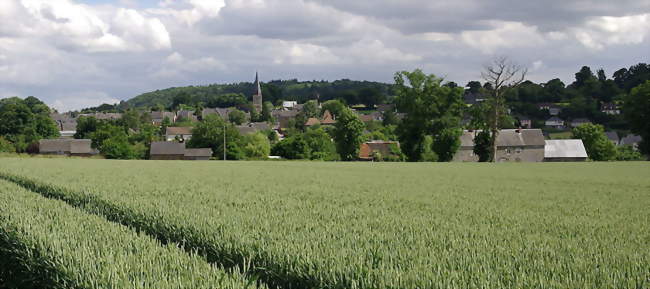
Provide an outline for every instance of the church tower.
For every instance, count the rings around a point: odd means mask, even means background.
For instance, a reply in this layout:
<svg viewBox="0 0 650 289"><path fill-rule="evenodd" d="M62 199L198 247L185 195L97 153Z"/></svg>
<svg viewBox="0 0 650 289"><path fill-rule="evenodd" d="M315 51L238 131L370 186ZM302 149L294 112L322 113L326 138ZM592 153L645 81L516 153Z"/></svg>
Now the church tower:
<svg viewBox="0 0 650 289"><path fill-rule="evenodd" d="M253 103L254 107L257 112L261 112L263 103L261 86L259 80L258 74L256 71L255 84L254 82L255 91L253 95Z"/></svg>

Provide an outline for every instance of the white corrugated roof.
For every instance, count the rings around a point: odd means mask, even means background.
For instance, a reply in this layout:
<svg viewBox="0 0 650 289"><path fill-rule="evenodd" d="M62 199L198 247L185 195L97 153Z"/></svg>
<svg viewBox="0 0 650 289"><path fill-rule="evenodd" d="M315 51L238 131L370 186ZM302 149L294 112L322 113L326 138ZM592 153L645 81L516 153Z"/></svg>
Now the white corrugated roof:
<svg viewBox="0 0 650 289"><path fill-rule="evenodd" d="M572 139L570 140L546 140L545 151L545 158L587 158L588 156L585 148L581 139Z"/></svg>

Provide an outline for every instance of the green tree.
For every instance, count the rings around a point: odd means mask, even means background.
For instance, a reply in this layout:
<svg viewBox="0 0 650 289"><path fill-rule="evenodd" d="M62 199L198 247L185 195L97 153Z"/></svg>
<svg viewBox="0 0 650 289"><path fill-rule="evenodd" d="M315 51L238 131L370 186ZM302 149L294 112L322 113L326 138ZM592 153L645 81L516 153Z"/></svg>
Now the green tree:
<svg viewBox="0 0 650 289"><path fill-rule="evenodd" d="M187 145L192 148L211 148L213 151L213 156L219 158L223 158L224 146L224 129L225 127L226 152L228 160L236 160L245 159L245 154L241 147L242 141L238 131L232 124L227 123L217 115L209 115L192 130L193 134Z"/></svg>
<svg viewBox="0 0 650 289"><path fill-rule="evenodd" d="M271 146L267 136L260 132L260 133L251 134L243 137L243 141L245 145L243 149L247 159L252 160L260 160L267 159L269 155L271 150Z"/></svg>
<svg viewBox="0 0 650 289"><path fill-rule="evenodd" d="M109 138L104 140L99 148L99 150L103 156L109 159L137 159L141 157L136 152L133 147L129 142L127 137L125 133L114 135Z"/></svg>
<svg viewBox="0 0 650 289"><path fill-rule="evenodd" d="M321 111L323 112L328 111L335 117L336 117L346 108L345 104L338 100L328 100L322 104Z"/></svg>
<svg viewBox="0 0 650 289"><path fill-rule="evenodd" d="M97 131L100 122L95 117L91 116L80 116L77 120L76 132L74 136L75 139L88 139L93 132Z"/></svg>
<svg viewBox="0 0 650 289"><path fill-rule="evenodd" d="M406 113L406 115L399 125L397 131L401 144L401 148L409 161L421 161L425 159L434 159L429 152L435 153L432 146L436 147L435 151L444 152L445 155L453 155L458 146L448 138L454 135L450 130L454 130L460 127L460 122L464 105L462 98L463 88L453 88L441 85L443 80L433 75L426 75L419 69L412 72L405 71L396 73L394 90L396 94L396 103L398 111ZM432 143L425 142L428 135ZM440 158L436 160L446 160L446 157Z"/></svg>
<svg viewBox="0 0 650 289"><path fill-rule="evenodd" d="M358 94L358 98L360 103L365 105L367 109L374 109L375 105L380 103L384 101L384 97L378 89L373 87L367 87L369 88L364 88L360 90Z"/></svg>
<svg viewBox="0 0 650 289"><path fill-rule="evenodd" d="M172 123L169 117L165 116L163 119L159 133L159 135L164 136L166 133L167 126L168 127L172 125Z"/></svg>
<svg viewBox="0 0 650 289"><path fill-rule="evenodd" d="M629 95L625 99L623 110L624 117L628 122L633 132L641 136L642 137L642 141L638 148L646 155L650 155L650 79L644 83L633 89Z"/></svg>
<svg viewBox="0 0 650 289"><path fill-rule="evenodd" d="M272 149L272 154L278 156L288 159L310 159L310 150L309 146L305 140L303 133L296 133L275 144Z"/></svg>
<svg viewBox="0 0 650 289"><path fill-rule="evenodd" d="M228 114L229 121L237 125L241 125L246 122L246 114L243 112L239 110L235 109Z"/></svg>
<svg viewBox="0 0 650 289"><path fill-rule="evenodd" d="M308 146L310 151L309 158L313 160L323 160L325 161L338 160L339 158L336 152L336 147L329 134L321 127L313 129L308 129L304 135L304 139Z"/></svg>
<svg viewBox="0 0 650 289"><path fill-rule="evenodd" d="M271 123L275 121L274 120L272 113L273 109L273 107L272 103L267 101L266 103L265 101L262 107L261 120L262 121Z"/></svg>
<svg viewBox="0 0 650 289"><path fill-rule="evenodd" d="M478 132L474 138L474 144L473 151L479 158L479 162L487 162L492 159L491 152L491 139L489 131L485 130L481 130L483 131Z"/></svg>
<svg viewBox="0 0 650 289"><path fill-rule="evenodd" d="M575 128L572 131L574 137L582 140L588 154L589 158L595 161L607 161L614 160L616 156L616 146L609 140L605 134L603 126L601 125L587 123Z"/></svg>
<svg viewBox="0 0 650 289"><path fill-rule="evenodd" d="M334 137L336 144L337 150L342 160L349 161L357 159L360 146L363 140L362 136L365 125L351 109L345 108L340 114L337 119L337 123L335 124Z"/></svg>
<svg viewBox="0 0 650 289"><path fill-rule="evenodd" d="M15 152L15 149L12 143L5 139L4 137L0 136L0 153L11 153Z"/></svg>
<svg viewBox="0 0 650 289"><path fill-rule="evenodd" d="M616 158L617 161L639 161L643 160L643 157L640 152L636 150L633 146L627 145L623 146L621 146L617 147Z"/></svg>

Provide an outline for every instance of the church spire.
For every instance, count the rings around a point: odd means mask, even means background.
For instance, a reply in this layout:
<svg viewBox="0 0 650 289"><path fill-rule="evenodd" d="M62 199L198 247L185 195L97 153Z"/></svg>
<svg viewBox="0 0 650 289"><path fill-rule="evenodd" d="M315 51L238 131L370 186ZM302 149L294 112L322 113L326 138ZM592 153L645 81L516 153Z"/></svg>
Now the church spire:
<svg viewBox="0 0 650 289"><path fill-rule="evenodd" d="M255 82L254 84L256 91L254 92L253 99L253 103L254 107L257 112L261 112L263 103L262 96L261 83L260 85L259 78L257 70L256 72Z"/></svg>
<svg viewBox="0 0 650 289"><path fill-rule="evenodd" d="M258 73L256 70L256 74L254 86L256 87L255 95L262 96L262 92L260 83L259 80Z"/></svg>

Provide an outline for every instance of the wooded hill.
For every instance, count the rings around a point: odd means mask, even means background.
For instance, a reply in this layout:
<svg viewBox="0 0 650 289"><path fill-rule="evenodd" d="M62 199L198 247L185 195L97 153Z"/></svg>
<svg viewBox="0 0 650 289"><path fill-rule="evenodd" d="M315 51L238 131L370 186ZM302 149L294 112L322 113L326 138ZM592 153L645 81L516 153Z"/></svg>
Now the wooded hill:
<svg viewBox="0 0 650 289"><path fill-rule="evenodd" d="M333 81L300 81L294 79L290 80L275 80L261 84L264 100L275 104L282 100L294 100L302 103L310 99L318 99L322 101L333 99L343 99L349 104L375 104L390 95L391 85L385 83L365 81L355 81L346 79ZM233 106L245 103L255 90L252 82L241 82L233 84L215 84L204 86L175 87L141 94L121 104L127 107L161 107L170 108L180 103L187 105L197 105L201 103L207 107L222 107Z"/></svg>

